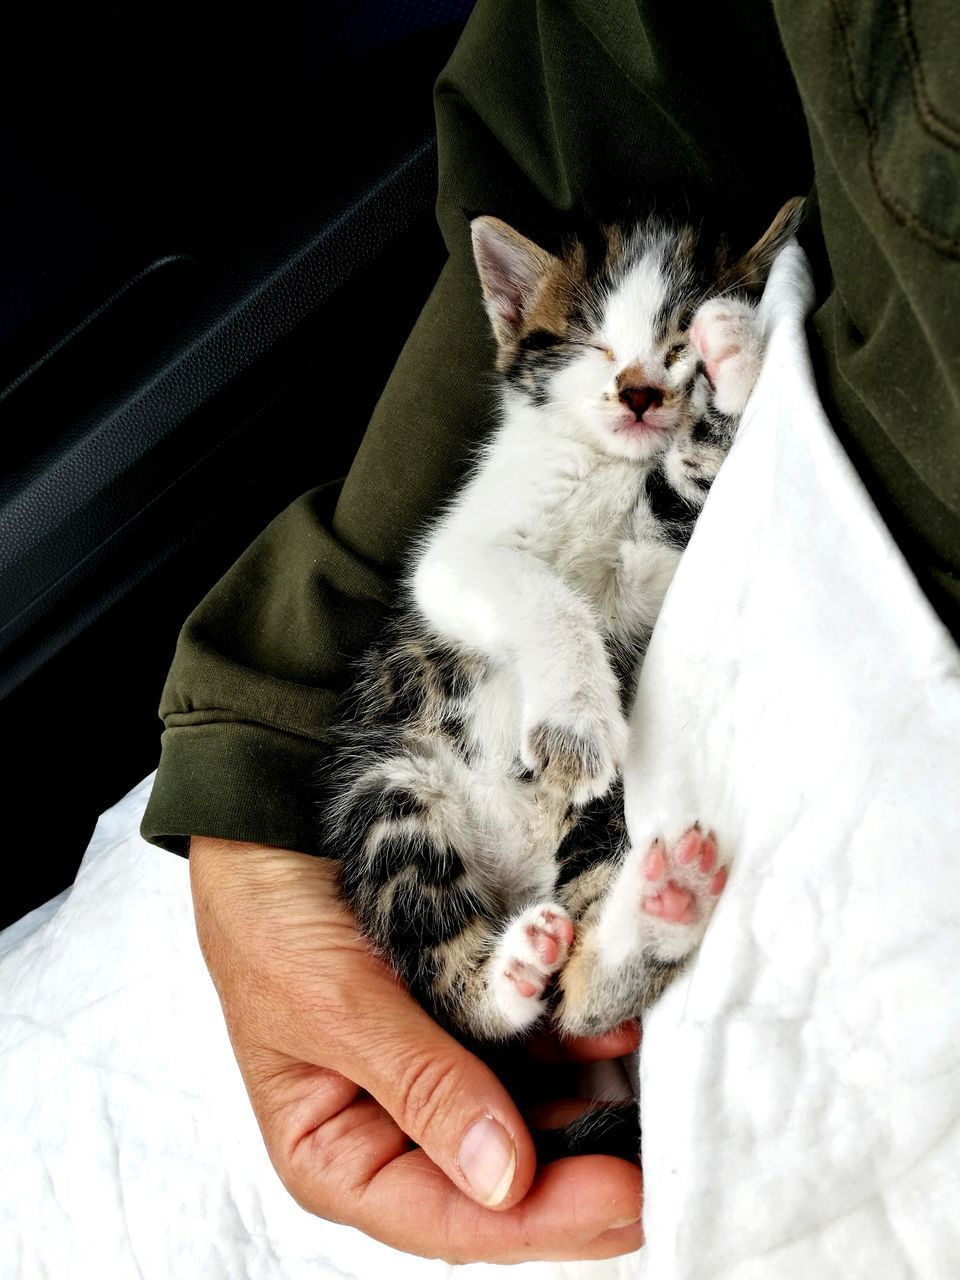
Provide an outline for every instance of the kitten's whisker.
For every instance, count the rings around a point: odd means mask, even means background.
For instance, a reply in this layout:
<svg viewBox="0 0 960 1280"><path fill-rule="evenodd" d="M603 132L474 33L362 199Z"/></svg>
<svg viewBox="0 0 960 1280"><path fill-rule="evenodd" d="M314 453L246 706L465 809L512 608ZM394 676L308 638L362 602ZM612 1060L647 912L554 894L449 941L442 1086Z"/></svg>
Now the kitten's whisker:
<svg viewBox="0 0 960 1280"><path fill-rule="evenodd" d="M727 285L724 289L710 296L714 297L724 297L747 283L751 278L751 273L745 273L743 276Z"/></svg>

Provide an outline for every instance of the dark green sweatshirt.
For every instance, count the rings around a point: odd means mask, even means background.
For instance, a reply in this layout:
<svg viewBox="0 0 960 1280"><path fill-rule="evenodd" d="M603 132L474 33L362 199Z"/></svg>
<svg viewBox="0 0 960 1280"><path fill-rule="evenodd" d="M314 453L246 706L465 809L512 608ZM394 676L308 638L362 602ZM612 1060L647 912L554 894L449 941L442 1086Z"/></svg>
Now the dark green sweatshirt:
<svg viewBox="0 0 960 1280"><path fill-rule="evenodd" d="M960 629L960 89L955 0L814 0L810 3L669 4L635 0L481 0L435 92L440 163L438 213L450 258L396 367L342 488L310 491L274 520L187 620L162 697L162 760L142 828L145 838L182 853L192 832L310 851L315 846L316 779L348 661L375 634L392 579L413 534L457 483L492 419L492 345L470 256L468 221L480 212L499 215L550 248L569 223L646 208L721 219L743 248L757 238L787 196L812 193L804 240L818 273L819 294L810 337L820 390L835 428L928 595L955 635Z"/></svg>

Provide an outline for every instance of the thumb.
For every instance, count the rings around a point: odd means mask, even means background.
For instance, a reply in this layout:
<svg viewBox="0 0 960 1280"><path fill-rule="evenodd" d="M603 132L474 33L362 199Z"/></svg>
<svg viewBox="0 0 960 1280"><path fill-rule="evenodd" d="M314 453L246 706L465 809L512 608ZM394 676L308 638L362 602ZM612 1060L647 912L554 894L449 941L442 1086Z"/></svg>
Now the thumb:
<svg viewBox="0 0 960 1280"><path fill-rule="evenodd" d="M507 1209L522 1199L531 1185L537 1164L531 1137L513 1101L492 1071L431 1019L406 993L391 1003L389 1010L380 1009L377 1030L357 1038L365 1047L364 1061L355 1063L353 1079L376 1098L401 1129L466 1193L485 1207Z"/></svg>

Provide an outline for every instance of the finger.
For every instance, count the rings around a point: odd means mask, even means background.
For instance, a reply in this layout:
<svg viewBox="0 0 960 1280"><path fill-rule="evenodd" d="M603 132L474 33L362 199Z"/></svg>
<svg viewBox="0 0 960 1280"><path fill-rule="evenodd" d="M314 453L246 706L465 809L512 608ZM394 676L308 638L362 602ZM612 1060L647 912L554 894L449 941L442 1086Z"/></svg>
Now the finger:
<svg viewBox="0 0 960 1280"><path fill-rule="evenodd" d="M508 1262L609 1257L638 1248L643 1241L639 1226L642 1185L639 1170L611 1157L586 1157L559 1161L542 1169L525 1199L509 1210L494 1213L471 1200L441 1173L423 1150L411 1149L394 1121L371 1098L362 1098L305 1136L293 1153L292 1189L301 1205L324 1217L349 1222L371 1236L405 1251L455 1262Z"/></svg>
<svg viewBox="0 0 960 1280"><path fill-rule="evenodd" d="M409 1139L376 1101L335 1073L291 1063L253 1098L255 1108L265 1116L264 1133L272 1160L288 1190L305 1209L326 1219L345 1222L390 1245L413 1253L455 1261L517 1262L526 1259L604 1258L638 1248L642 1185L639 1170L611 1157L586 1157L559 1161L542 1169L526 1199L513 1208L496 1214L479 1206L449 1181L422 1150L411 1149Z"/></svg>
<svg viewBox="0 0 960 1280"><path fill-rule="evenodd" d="M524 1120L510 1095L492 1071L434 1023L419 1006L394 994L390 1005L381 1009L375 1025L372 1019L362 1020L351 1036L351 1049L337 1056L343 1075L298 1062L291 1065L290 1105L279 1105L278 1069L272 1063L262 1066L246 1054L242 1063L248 1083L254 1082L255 1108L262 1128L281 1117L288 1131L305 1128L305 1117L326 1109L329 1133L338 1131L337 1111L352 1104L361 1089L370 1094L390 1122L376 1133L376 1151L365 1149L364 1158L373 1162L379 1152L382 1163L409 1149L411 1142L424 1149L432 1161L462 1191L487 1208L507 1208L523 1198L537 1169L535 1151ZM302 1100L303 1072L316 1074L316 1088Z"/></svg>
<svg viewBox="0 0 960 1280"><path fill-rule="evenodd" d="M363 1202L369 1217L360 1225L371 1234L386 1224L385 1240L396 1247L443 1258L450 1262L486 1261L512 1263L528 1260L565 1260L609 1257L641 1247L642 1235L639 1221L643 1185L639 1169L615 1158L590 1156L557 1161L542 1168L524 1201L504 1213L490 1213L438 1179L423 1152L413 1151L390 1163L370 1184ZM396 1213L398 1203L405 1209Z"/></svg>
<svg viewBox="0 0 960 1280"><path fill-rule="evenodd" d="M587 1063L624 1056L638 1049L641 1037L640 1023L631 1019L601 1036L589 1037L566 1036L562 1037L549 1033L544 1033L531 1039L528 1046L530 1055L543 1062L566 1062Z"/></svg>
<svg viewBox="0 0 960 1280"><path fill-rule="evenodd" d="M355 1026L338 1067L377 1099L398 1125L462 1191L487 1208L508 1208L522 1198L534 1177L536 1161L533 1143L516 1105L493 1071L444 1031L411 998L393 988L390 999L370 1010Z"/></svg>
<svg viewBox="0 0 960 1280"><path fill-rule="evenodd" d="M561 1043L571 1060L584 1063L625 1056L635 1051L639 1046L641 1038L641 1027L638 1021L632 1020L622 1024L601 1036L591 1037L566 1037Z"/></svg>

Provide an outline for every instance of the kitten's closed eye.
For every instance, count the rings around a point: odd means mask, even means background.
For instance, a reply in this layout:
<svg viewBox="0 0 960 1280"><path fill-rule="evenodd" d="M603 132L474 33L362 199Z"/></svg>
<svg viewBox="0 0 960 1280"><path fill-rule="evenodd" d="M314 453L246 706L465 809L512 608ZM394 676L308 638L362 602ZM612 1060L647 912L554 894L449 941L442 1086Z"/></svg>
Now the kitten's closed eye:
<svg viewBox="0 0 960 1280"><path fill-rule="evenodd" d="M535 329L526 334L520 341L519 346L522 351L530 352L554 350L560 348L573 347L598 351L611 361L616 358L612 350L600 343L588 338L573 337L568 334L559 334L546 329Z"/></svg>
<svg viewBox="0 0 960 1280"><path fill-rule="evenodd" d="M585 349L594 350L604 355L609 361L613 362L617 359L615 353L608 347L602 343L590 339L570 338L567 340L570 345Z"/></svg>
<svg viewBox="0 0 960 1280"><path fill-rule="evenodd" d="M675 364L681 358L685 355L688 349L688 344L685 342L680 342L671 347L667 352L664 358L664 365L668 368Z"/></svg>

